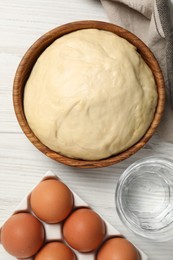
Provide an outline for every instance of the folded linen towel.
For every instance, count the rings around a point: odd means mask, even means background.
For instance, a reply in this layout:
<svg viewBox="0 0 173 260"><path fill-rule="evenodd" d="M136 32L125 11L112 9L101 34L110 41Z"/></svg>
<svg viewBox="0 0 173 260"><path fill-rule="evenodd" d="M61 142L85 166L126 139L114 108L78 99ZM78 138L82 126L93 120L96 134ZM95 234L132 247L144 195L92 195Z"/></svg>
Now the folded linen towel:
<svg viewBox="0 0 173 260"><path fill-rule="evenodd" d="M123 27L137 35L141 39L145 42L152 51L157 59L160 65L163 72L166 86L166 93L167 98L165 111L163 119L158 130L159 136L165 140L173 142L173 111L171 107L173 108L173 0L129 0L101 0L102 3L112 23L114 23Z"/></svg>

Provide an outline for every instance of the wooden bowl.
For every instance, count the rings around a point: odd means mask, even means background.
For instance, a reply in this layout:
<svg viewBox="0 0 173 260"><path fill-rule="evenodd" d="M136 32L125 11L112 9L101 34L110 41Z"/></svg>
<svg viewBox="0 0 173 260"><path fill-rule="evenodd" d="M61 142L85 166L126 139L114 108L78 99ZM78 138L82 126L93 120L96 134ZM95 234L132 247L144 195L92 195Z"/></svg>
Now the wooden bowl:
<svg viewBox="0 0 173 260"><path fill-rule="evenodd" d="M52 30L45 34L40 38L31 46L22 59L19 65L15 76L13 90L13 100L15 112L19 123L23 131L30 141L42 152L49 157L61 163L71 166L82 168L90 168L103 167L111 165L119 162L127 158L136 152L143 147L153 134L161 119L162 114L163 114L165 98L165 92L163 76L157 61L152 53L146 45L138 38L134 35L128 31L118 26L109 23L98 21L78 21L63 25ZM127 40L135 46L136 46L138 51L151 69L154 75L157 86L158 94L158 102L154 118L149 128L143 137L134 145L125 151L105 159L99 160L91 161L76 159L69 158L51 150L42 143L40 141L34 134L30 128L27 121L24 113L23 104L23 98L24 90L26 82L35 63L37 59L44 50L58 38L68 33L81 29L87 29L92 28L100 29L112 32Z"/></svg>

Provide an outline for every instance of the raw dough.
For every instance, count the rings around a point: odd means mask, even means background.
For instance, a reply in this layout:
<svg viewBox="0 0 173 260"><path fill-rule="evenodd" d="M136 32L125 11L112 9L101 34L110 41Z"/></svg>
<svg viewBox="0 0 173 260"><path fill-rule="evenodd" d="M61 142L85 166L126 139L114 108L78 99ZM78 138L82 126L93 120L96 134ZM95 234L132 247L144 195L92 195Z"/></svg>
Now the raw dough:
<svg viewBox="0 0 173 260"><path fill-rule="evenodd" d="M89 160L96 160L108 157L123 151L133 145L143 136L150 125L154 115L157 103L157 93L156 86L152 72L141 57L134 46L124 39L110 32L94 29L86 29L70 33L58 39L43 52L37 61L26 84L24 95L24 109L27 120L32 130L42 143L51 149L57 152L72 158L79 158Z"/></svg>

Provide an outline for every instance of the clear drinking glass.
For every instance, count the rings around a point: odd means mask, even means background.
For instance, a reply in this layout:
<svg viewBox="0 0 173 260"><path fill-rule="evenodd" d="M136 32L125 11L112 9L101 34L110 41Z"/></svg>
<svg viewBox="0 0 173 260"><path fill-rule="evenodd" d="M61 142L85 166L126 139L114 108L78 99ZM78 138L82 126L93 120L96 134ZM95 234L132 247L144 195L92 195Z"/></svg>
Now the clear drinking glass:
<svg viewBox="0 0 173 260"><path fill-rule="evenodd" d="M163 158L149 157L136 162L126 169L120 178L116 188L115 198L117 211L124 224L134 232L144 237L158 241L164 241L173 239L173 161Z"/></svg>

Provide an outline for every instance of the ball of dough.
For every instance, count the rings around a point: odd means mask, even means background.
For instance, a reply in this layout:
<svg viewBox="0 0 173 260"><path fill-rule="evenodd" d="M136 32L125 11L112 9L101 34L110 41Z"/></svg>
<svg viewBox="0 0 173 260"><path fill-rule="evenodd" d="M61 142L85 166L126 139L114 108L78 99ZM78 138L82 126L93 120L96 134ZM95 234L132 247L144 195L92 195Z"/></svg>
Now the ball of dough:
<svg viewBox="0 0 173 260"><path fill-rule="evenodd" d="M152 122L157 104L157 93L155 81L151 71L134 46L124 39L110 32L96 29L83 29L68 34L58 39L45 50L37 60L27 81L24 93L24 110L28 123L35 134L42 143L51 149L68 157L89 160L96 160L106 158L121 152L125 150L137 142L145 133Z"/></svg>

